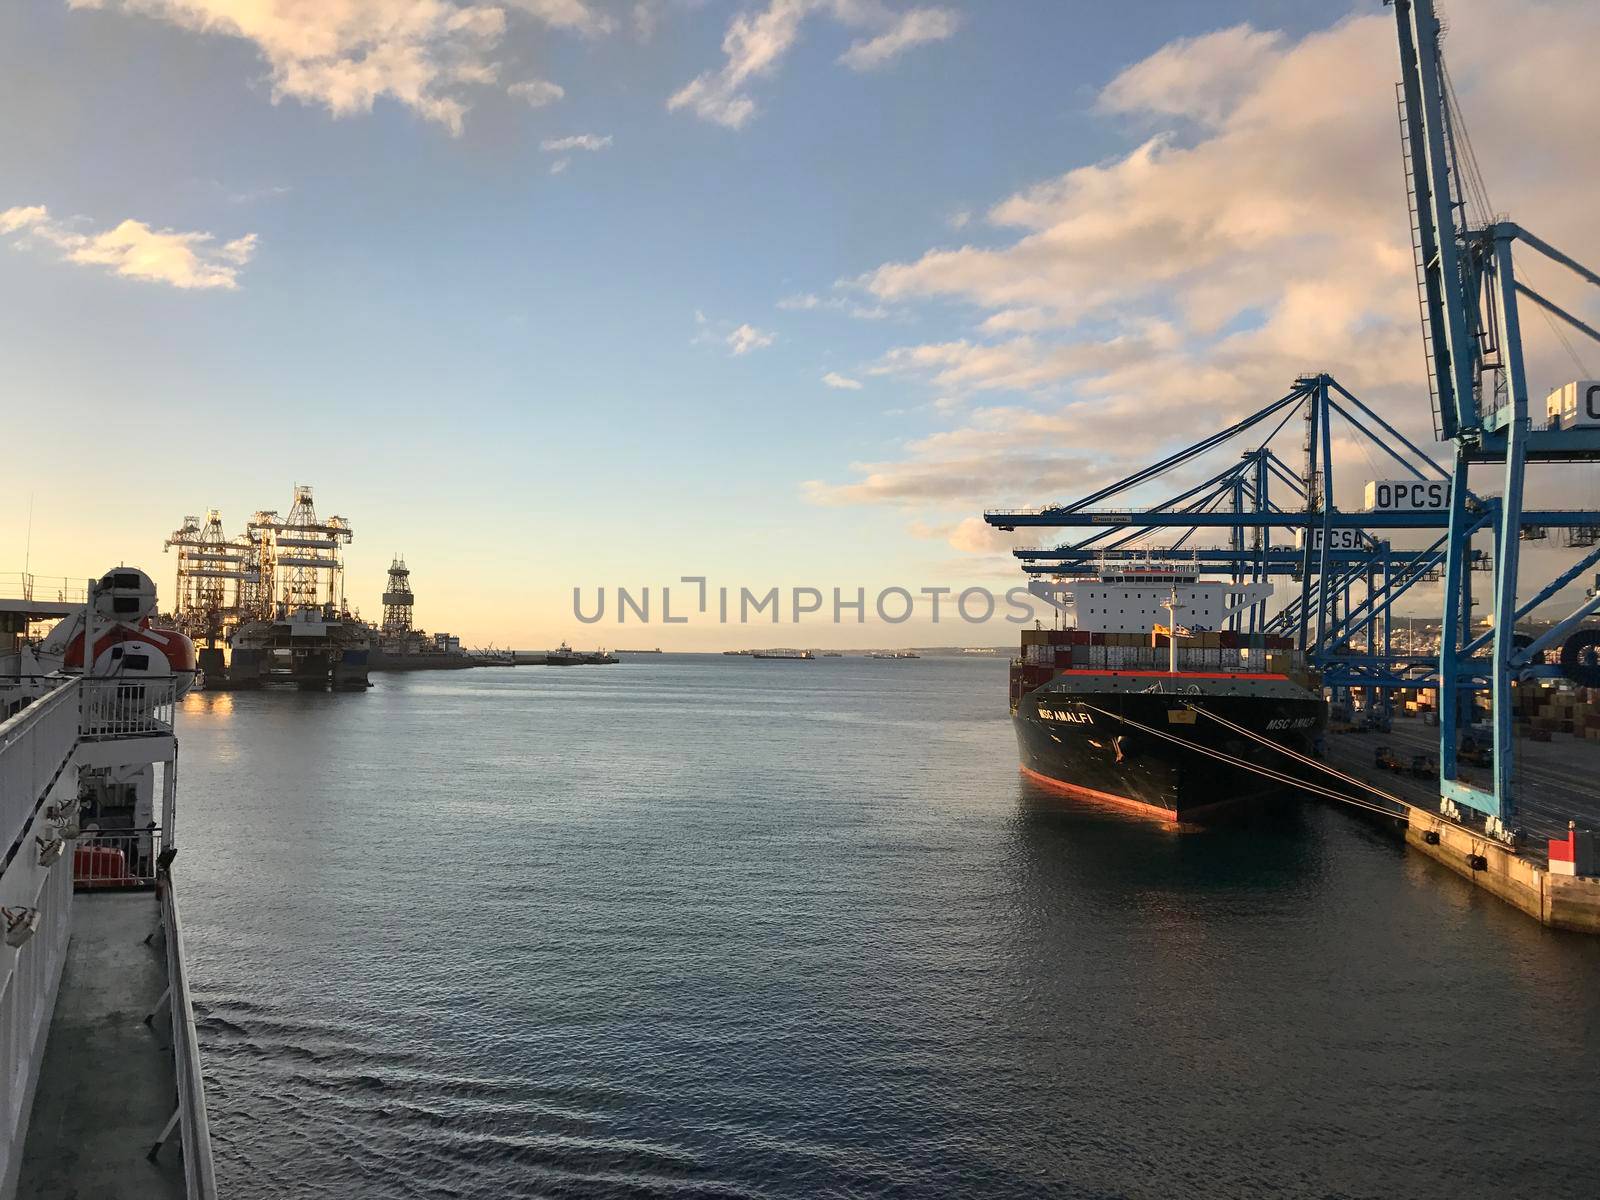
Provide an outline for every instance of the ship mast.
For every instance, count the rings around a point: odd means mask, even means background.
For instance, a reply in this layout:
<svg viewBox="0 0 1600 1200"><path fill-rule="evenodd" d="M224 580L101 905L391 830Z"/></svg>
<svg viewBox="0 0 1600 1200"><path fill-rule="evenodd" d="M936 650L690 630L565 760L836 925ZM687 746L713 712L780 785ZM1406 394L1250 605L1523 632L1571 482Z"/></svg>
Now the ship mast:
<svg viewBox="0 0 1600 1200"><path fill-rule="evenodd" d="M1178 672L1178 613L1187 607L1179 602L1177 590L1174 583L1169 599L1162 602L1161 607L1166 608L1169 614L1169 672L1175 676Z"/></svg>

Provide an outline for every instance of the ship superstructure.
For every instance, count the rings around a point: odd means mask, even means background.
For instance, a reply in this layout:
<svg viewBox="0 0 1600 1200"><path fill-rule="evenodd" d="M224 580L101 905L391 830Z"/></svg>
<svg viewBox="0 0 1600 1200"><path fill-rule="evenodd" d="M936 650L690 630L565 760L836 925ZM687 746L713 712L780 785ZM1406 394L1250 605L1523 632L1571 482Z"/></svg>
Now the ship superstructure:
<svg viewBox="0 0 1600 1200"><path fill-rule="evenodd" d="M1268 598L1273 590L1269 584L1253 583L1232 584L1216 580L1203 580L1192 566L1151 561L1104 565L1092 574L1035 583L1033 590L1059 608L1067 625L1110 633L1148 633L1156 624L1164 624L1174 601L1180 606L1190 627L1203 630L1221 629L1232 613Z"/></svg>

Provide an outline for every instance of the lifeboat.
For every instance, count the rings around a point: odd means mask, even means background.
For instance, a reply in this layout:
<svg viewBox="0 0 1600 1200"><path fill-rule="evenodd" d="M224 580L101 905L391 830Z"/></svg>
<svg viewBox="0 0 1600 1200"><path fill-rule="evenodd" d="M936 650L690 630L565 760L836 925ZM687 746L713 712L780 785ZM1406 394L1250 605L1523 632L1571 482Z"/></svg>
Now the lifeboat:
<svg viewBox="0 0 1600 1200"><path fill-rule="evenodd" d="M94 588L95 637L88 675L152 680L174 678L178 697L186 694L196 679L197 654L193 641L176 630L155 628L151 623L156 606L155 585L148 575L136 569L121 567L107 573ZM82 669L84 665L84 618L80 615L64 620L40 647L41 656L58 657L63 669Z"/></svg>

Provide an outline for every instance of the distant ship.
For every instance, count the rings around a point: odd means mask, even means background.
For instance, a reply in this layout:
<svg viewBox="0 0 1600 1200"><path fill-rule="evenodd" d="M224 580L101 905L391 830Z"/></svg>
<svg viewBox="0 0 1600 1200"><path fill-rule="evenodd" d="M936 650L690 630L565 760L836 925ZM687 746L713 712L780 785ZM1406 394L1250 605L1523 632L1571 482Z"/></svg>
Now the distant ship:
<svg viewBox="0 0 1600 1200"><path fill-rule="evenodd" d="M548 653L546 660L547 665L561 666L580 665L584 662L583 656L572 649L568 643L562 642L557 649Z"/></svg>
<svg viewBox="0 0 1600 1200"><path fill-rule="evenodd" d="M1222 625L1233 612L1270 595L1270 585L1201 581L1193 571L1133 565L1056 585L1057 604L1075 620L1076 628L1023 630L1021 656L1010 667L1010 700L1023 772L1042 785L1074 795L1113 803L1173 821L1187 820L1279 791L1281 786L1240 763L1292 772L1293 760L1264 741L1309 755L1327 721L1320 685L1284 637L1200 630L1199 625ZM1187 612L1195 625L1186 631L1174 621L1176 612ZM1177 628L1176 646L1167 629Z"/></svg>
<svg viewBox="0 0 1600 1200"><path fill-rule="evenodd" d="M548 653L546 657L546 665L562 666L581 665L615 664L620 660L603 649L593 652L574 651L567 642L562 642L557 649Z"/></svg>
<svg viewBox="0 0 1600 1200"><path fill-rule="evenodd" d="M815 654L809 650L781 649L771 649L751 652L750 657L757 659L788 660L802 661L815 659Z"/></svg>

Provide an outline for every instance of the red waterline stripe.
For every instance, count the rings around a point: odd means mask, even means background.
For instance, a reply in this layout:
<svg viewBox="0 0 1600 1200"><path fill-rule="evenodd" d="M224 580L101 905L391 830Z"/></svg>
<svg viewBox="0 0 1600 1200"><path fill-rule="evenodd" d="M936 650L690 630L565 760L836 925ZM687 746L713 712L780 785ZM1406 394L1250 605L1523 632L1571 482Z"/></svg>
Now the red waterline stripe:
<svg viewBox="0 0 1600 1200"><path fill-rule="evenodd" d="M1088 799L1130 809L1145 815L1150 815L1171 824L1178 825L1189 823L1196 815L1226 807L1232 800L1218 801L1189 810L1181 816L1170 810L1128 797L1068 783L1019 765L1019 772L1041 786L1077 798Z"/></svg>
<svg viewBox="0 0 1600 1200"><path fill-rule="evenodd" d="M1049 789L1077 797L1090 799L1136 810L1175 823L1178 819L1176 814L1170 810L1128 797L1068 783L1032 770L1025 766L1019 765L1020 772L1034 782Z"/></svg>

